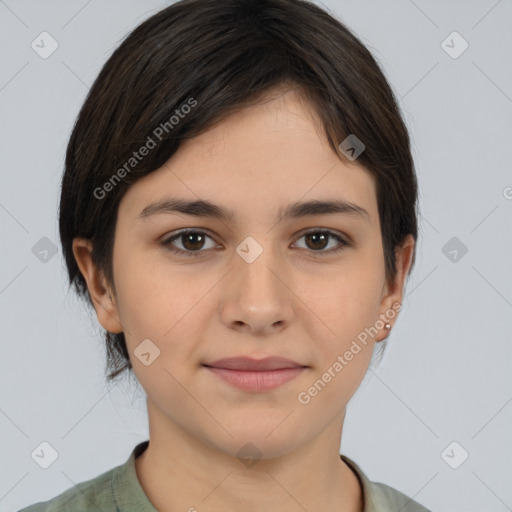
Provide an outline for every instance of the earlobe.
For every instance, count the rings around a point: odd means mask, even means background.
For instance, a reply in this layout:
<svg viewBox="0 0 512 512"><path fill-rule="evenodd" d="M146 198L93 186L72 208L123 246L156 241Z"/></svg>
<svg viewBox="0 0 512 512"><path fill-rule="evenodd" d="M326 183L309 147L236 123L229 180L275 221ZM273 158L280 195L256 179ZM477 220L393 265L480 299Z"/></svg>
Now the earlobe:
<svg viewBox="0 0 512 512"><path fill-rule="evenodd" d="M92 243L89 239L81 238L75 238L72 245L73 253L78 266L86 282L97 316L99 323L108 331L114 333L119 333L123 331L119 316L117 305L102 271L95 265L92 259Z"/></svg>
<svg viewBox="0 0 512 512"><path fill-rule="evenodd" d="M397 318L401 307L406 280L413 260L415 241L412 235L408 235L402 245L395 251L396 259L396 275L391 286L385 286L386 292L381 301L380 314L379 318L382 319L384 326L374 340L377 342L382 341L387 338ZM390 326L388 329L386 324Z"/></svg>

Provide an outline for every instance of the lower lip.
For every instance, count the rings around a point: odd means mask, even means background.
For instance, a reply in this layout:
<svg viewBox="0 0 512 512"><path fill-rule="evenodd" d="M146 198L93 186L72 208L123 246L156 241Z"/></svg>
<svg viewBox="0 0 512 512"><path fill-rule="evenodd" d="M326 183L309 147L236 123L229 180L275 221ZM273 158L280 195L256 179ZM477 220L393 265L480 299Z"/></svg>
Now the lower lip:
<svg viewBox="0 0 512 512"><path fill-rule="evenodd" d="M287 368L269 371L251 371L235 370L204 366L209 370L223 380L238 388L248 391L265 391L274 389L296 378L306 367Z"/></svg>

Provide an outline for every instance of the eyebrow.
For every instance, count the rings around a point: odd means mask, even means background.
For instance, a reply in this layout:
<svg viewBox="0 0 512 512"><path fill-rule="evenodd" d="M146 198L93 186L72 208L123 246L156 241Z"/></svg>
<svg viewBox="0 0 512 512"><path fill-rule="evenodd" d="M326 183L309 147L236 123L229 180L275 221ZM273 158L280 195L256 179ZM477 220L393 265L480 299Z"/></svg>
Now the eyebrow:
<svg viewBox="0 0 512 512"><path fill-rule="evenodd" d="M231 222L236 218L236 214L234 210L224 208L207 200L194 200L192 201L174 198L166 198L147 206L139 213L138 218L143 220L158 214L174 214L179 213L199 217L204 217L218 219L227 222ZM370 224L370 218L368 212L363 208L353 203L340 199L335 200L315 200L290 204L284 211L280 208L279 213L280 218L285 219L295 219L308 216L319 215L347 214L364 218Z"/></svg>

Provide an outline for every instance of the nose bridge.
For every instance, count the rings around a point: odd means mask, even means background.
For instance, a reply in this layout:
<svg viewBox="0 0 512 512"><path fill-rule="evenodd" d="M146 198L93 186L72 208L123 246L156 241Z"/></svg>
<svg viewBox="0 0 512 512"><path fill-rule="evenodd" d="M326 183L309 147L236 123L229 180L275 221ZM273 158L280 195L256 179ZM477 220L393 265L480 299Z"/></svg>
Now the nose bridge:
<svg viewBox="0 0 512 512"><path fill-rule="evenodd" d="M284 271L285 265L280 263L279 252L272 247L271 237L257 236L251 236L243 240L236 249L234 262L233 275L225 291L222 311L224 322L232 327L244 324L254 331L263 331L277 325L283 326L291 320L292 310L292 305L287 295L286 276L282 275Z"/></svg>
<svg viewBox="0 0 512 512"><path fill-rule="evenodd" d="M282 284L275 274L280 271L276 269L282 268L278 261L277 252L272 245L271 237L265 236L256 237L248 236L239 245L236 250L239 260L236 264L236 271L241 273L241 277L240 284L244 290L256 299L261 294L265 295L266 300L269 300L280 294Z"/></svg>

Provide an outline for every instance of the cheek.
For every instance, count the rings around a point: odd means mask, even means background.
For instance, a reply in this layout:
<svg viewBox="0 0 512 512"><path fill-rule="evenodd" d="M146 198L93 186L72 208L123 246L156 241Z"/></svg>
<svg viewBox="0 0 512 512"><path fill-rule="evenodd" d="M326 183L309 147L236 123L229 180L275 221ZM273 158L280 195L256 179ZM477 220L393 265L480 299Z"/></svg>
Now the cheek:
<svg viewBox="0 0 512 512"><path fill-rule="evenodd" d="M204 318L211 314L211 304L205 298L218 279L213 276L197 277L197 272L193 273L185 269L172 269L158 258L151 261L143 254L132 253L128 256L115 260L116 270L115 278L118 295L118 310L131 359L142 340L149 339L160 349L158 364L172 369L179 368L183 361L192 361L195 348L195 341L200 339L198 331L203 326L200 318ZM140 366L138 361L134 361L134 366Z"/></svg>
<svg viewBox="0 0 512 512"><path fill-rule="evenodd" d="M312 310L319 311L318 316L323 322L315 320L316 328L310 333L311 339L316 340L315 371L310 380L301 391L309 401L308 410L313 414L323 415L328 409L334 414L339 412L354 394L366 374L372 355L375 342L368 330L378 318L378 310L380 291L375 284L375 276L355 274L350 278L333 282L327 294L310 296L309 303Z"/></svg>
<svg viewBox="0 0 512 512"><path fill-rule="evenodd" d="M123 245L122 241L115 247L114 256L115 279L118 296L118 307L123 327L128 331L146 337L161 337L163 333L172 327L174 317L180 314L184 306L184 294L179 290L183 290L183 279L177 271L171 274L160 260L154 256L153 251L138 249L136 243L125 243L124 245L136 248L129 251L123 251Z"/></svg>
<svg viewBox="0 0 512 512"><path fill-rule="evenodd" d="M345 338L357 335L358 331L372 324L378 317L383 279L383 272L377 264L372 265L361 257L359 262L341 267L338 272L332 272L325 281L321 290L317 287L307 295L309 304L332 329L338 337Z"/></svg>
<svg viewBox="0 0 512 512"><path fill-rule="evenodd" d="M320 402L333 400L340 404L350 397L362 380L370 362L374 345L373 337L376 333L370 329L378 319L383 273L377 265L371 266L362 258L357 264L349 265L331 278L330 282L325 284L323 293L318 290L308 296L307 304L320 320L315 322L317 326L310 335L312 339L316 339L317 367L317 375L323 383L329 382Z"/></svg>

